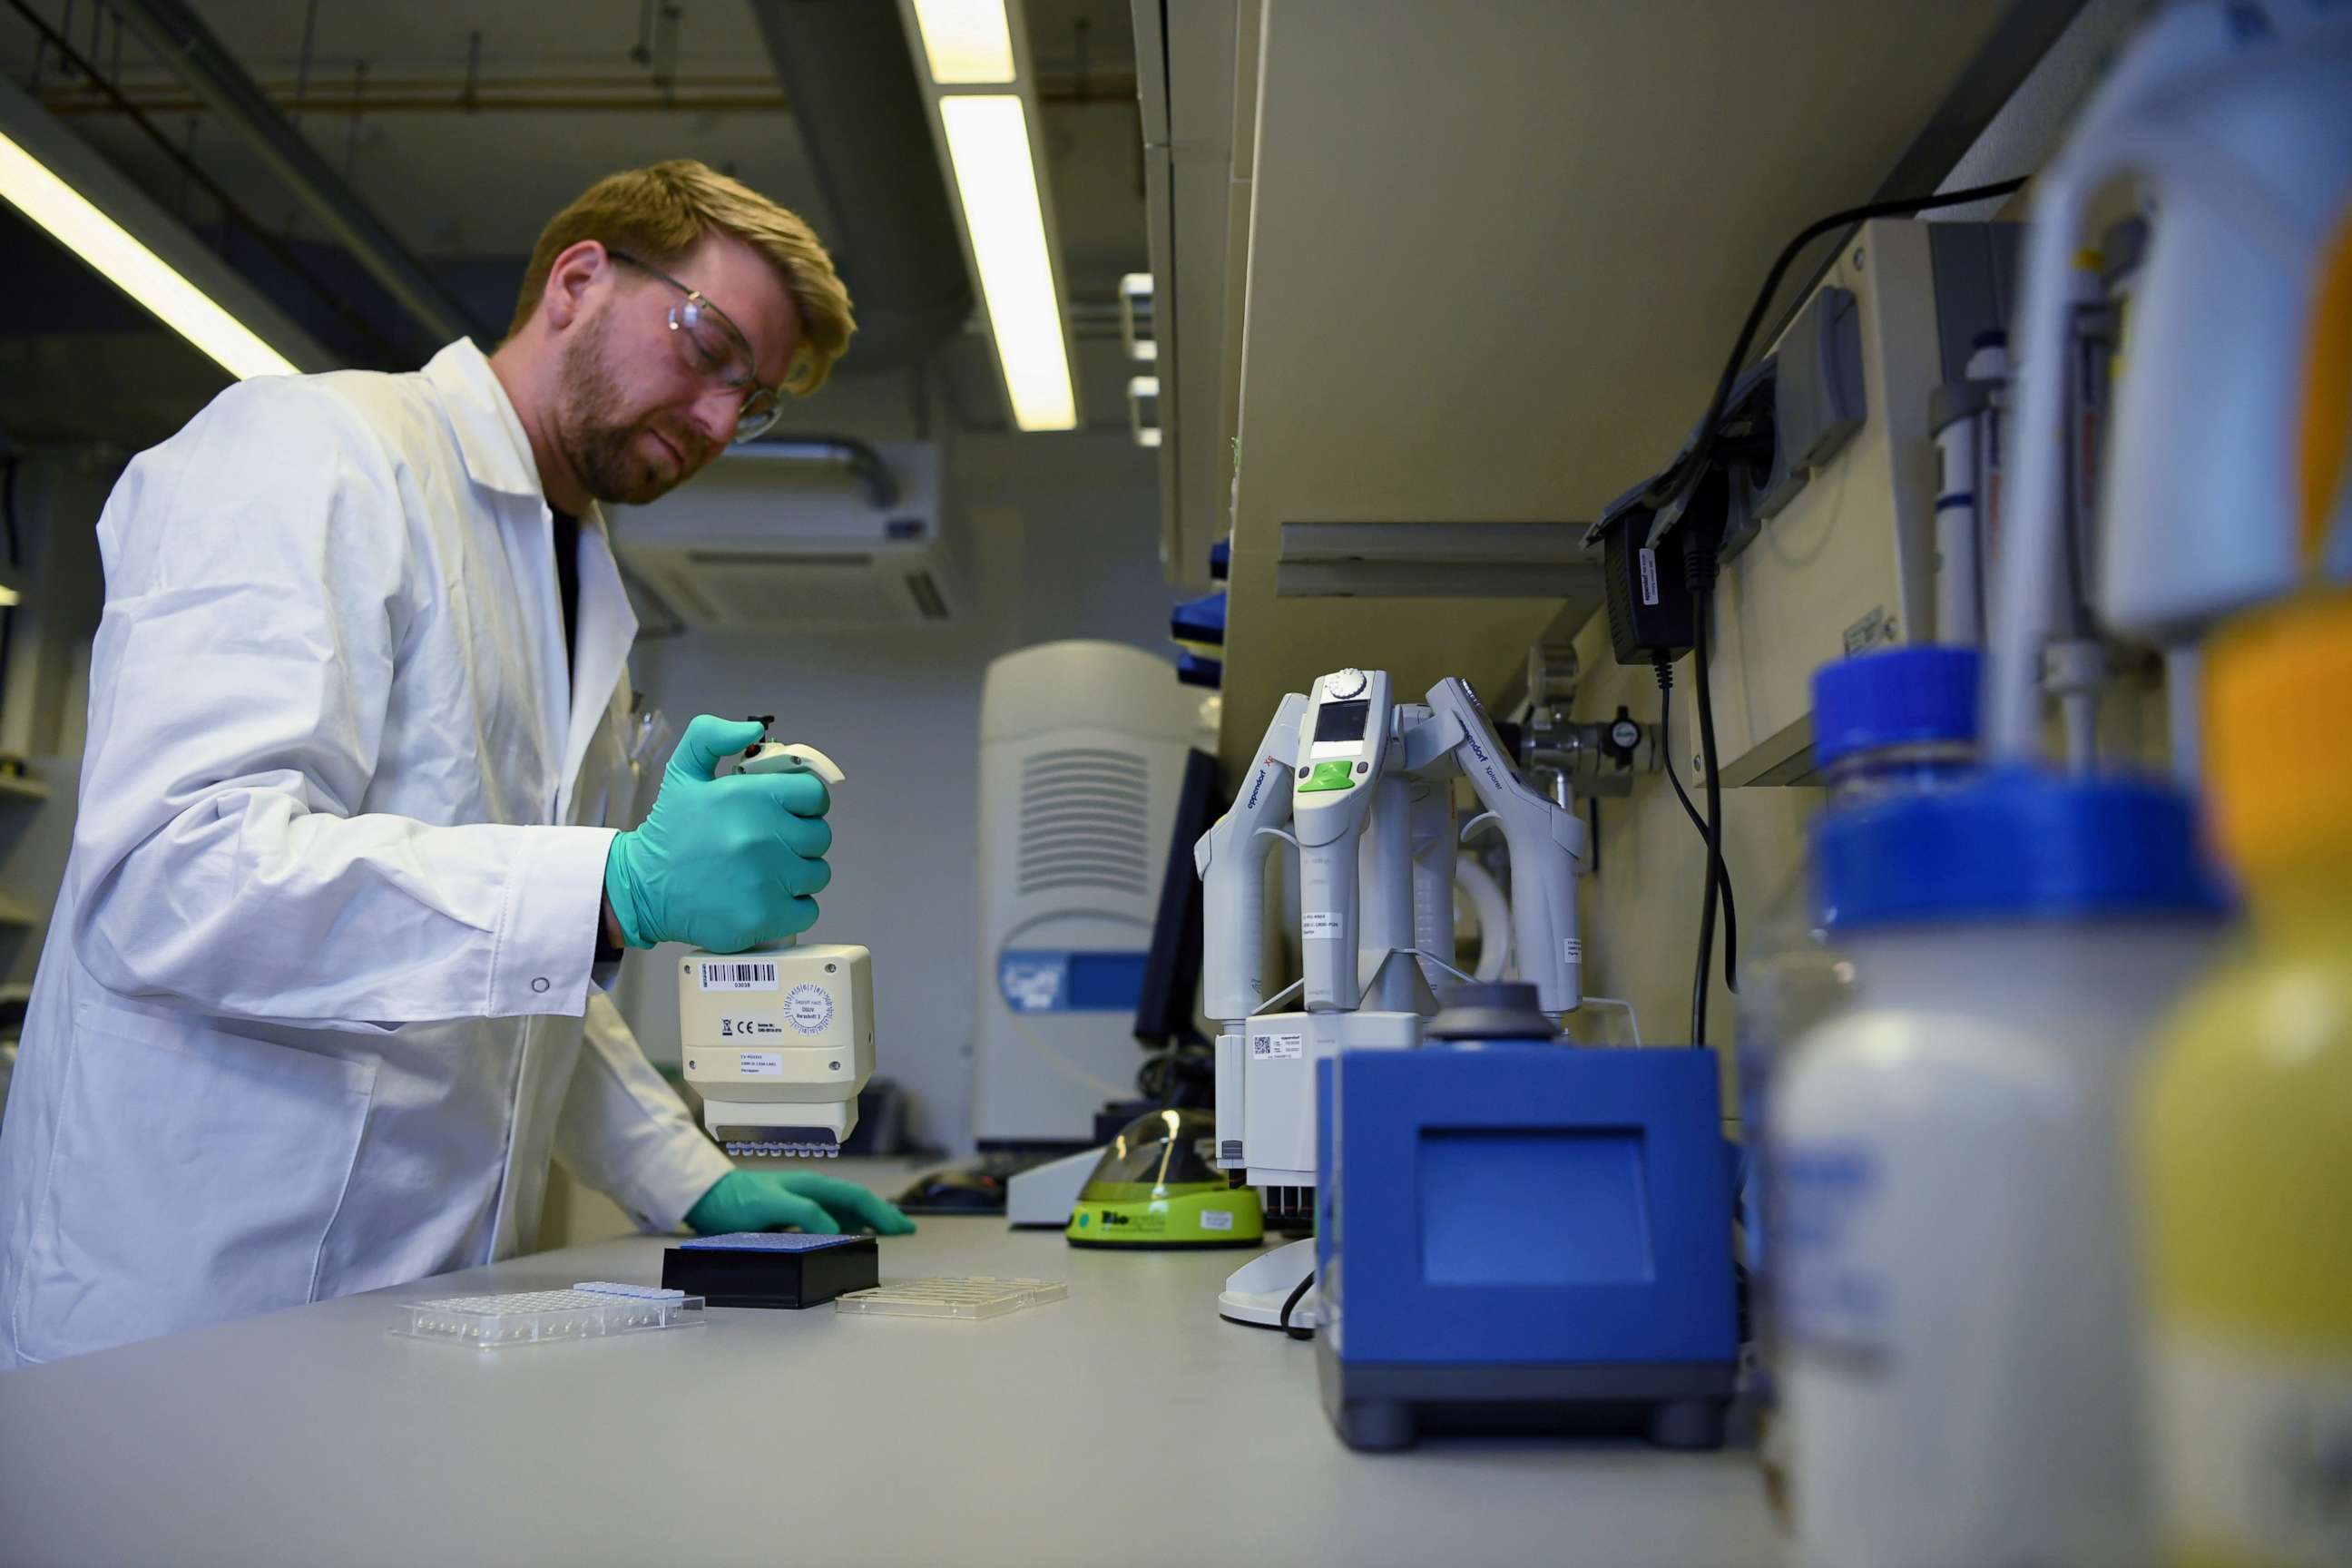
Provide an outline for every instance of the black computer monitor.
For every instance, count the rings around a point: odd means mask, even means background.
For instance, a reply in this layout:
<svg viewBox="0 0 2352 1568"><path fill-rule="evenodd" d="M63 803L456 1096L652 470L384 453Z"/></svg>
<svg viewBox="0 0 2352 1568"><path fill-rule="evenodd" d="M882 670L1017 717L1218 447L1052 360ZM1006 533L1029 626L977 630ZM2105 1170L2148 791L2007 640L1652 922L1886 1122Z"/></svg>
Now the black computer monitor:
<svg viewBox="0 0 2352 1568"><path fill-rule="evenodd" d="M1206 1043L1195 1025L1202 958L1202 889L1193 859L1194 845L1224 811L1227 804L1219 787L1217 759L1195 749L1189 752L1171 834L1148 961L1134 1017L1133 1032L1139 1044L1154 1052Z"/></svg>

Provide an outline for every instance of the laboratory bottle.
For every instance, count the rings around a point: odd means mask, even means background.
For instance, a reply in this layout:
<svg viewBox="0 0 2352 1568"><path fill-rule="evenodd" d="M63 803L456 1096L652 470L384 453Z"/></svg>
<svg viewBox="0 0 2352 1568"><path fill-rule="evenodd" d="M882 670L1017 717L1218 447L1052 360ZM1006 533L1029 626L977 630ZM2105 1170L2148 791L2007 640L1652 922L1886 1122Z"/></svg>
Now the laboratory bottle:
<svg viewBox="0 0 2352 1568"><path fill-rule="evenodd" d="M1851 958L1825 937L1807 868L1801 858L1767 900L1742 962L1737 1011L1737 1047L1743 1161L1740 1214L1752 1334L1759 1351L1748 1393L1760 1415L1759 1456L1770 1500L1786 1520L1788 1447L1786 1426L1776 1415L1777 1337L1770 1305L1769 1251L1774 1199L1767 1113L1772 1076L1791 1041L1834 1013L1852 993L1855 971ZM1918 645L1865 654L1823 666L1812 679L1815 772L1826 789L1823 809L1832 810L1913 790L1945 788L1967 777L1975 765L1979 656L1976 648Z"/></svg>
<svg viewBox="0 0 2352 1568"><path fill-rule="evenodd" d="M2220 634L2209 647L2205 691L2209 821L2225 862L2242 883L2249 919L2239 948L2158 1035L2141 1088L2137 1131L2149 1283L2149 1406L2163 1561L2183 1565L2352 1563L2352 596L2339 593L2267 612Z"/></svg>
<svg viewBox="0 0 2352 1568"><path fill-rule="evenodd" d="M2189 803L2165 784L2005 769L1944 788L1894 795L1822 813L1812 837L1823 923L1859 976L1848 1005L1796 1040L1768 1110L1775 1195L1773 1276L1795 1528L1802 1562L1834 1568L2135 1565L2147 1563L2148 1527L2137 1441L2137 1264L2124 1145L2128 1070L2154 1025L2210 952L2222 903L2200 858Z"/></svg>

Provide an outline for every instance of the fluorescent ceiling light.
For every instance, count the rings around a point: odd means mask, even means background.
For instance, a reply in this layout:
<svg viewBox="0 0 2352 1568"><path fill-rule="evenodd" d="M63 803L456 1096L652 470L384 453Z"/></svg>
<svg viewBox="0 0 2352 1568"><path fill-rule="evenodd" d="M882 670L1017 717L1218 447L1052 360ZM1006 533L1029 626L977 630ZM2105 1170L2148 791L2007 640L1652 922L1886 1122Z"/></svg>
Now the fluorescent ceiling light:
<svg viewBox="0 0 2352 1568"><path fill-rule="evenodd" d="M1076 426L1075 397L1024 108L1021 99L1009 95L950 95L939 101L950 159L992 332L1017 426L1024 430L1066 430Z"/></svg>
<svg viewBox="0 0 2352 1568"><path fill-rule="evenodd" d="M1004 0L912 0L932 79L940 85L1003 84L1015 80L1015 70Z"/></svg>
<svg viewBox="0 0 2352 1568"><path fill-rule="evenodd" d="M0 133L0 195L37 225L235 377L299 374L296 366L10 138Z"/></svg>

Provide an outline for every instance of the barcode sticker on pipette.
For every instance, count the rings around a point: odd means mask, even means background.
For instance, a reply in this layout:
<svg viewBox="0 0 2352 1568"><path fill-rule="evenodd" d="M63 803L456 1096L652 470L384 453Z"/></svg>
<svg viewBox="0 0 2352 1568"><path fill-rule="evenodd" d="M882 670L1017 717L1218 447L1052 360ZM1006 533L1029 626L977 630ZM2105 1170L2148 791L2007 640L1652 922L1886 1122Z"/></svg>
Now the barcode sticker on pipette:
<svg viewBox="0 0 2352 1568"><path fill-rule="evenodd" d="M1283 1034L1260 1034L1250 1037L1250 1050L1255 1059L1304 1059L1304 1036L1297 1033Z"/></svg>
<svg viewBox="0 0 2352 1568"><path fill-rule="evenodd" d="M775 990L779 988L778 965L772 962L720 961L704 960L698 965L699 986L702 991L721 991Z"/></svg>

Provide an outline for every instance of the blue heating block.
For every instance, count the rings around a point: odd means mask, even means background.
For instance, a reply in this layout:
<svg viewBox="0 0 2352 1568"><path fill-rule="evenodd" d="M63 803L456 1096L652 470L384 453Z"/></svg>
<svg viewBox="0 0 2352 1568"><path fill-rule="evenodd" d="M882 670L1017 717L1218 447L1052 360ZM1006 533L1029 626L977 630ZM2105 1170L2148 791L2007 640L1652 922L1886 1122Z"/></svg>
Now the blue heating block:
<svg viewBox="0 0 2352 1568"><path fill-rule="evenodd" d="M1718 1447L1739 1349L1733 1266L1734 1152L1722 1134L1715 1055L1689 1049L1608 1050L1496 1042L1475 1049L1349 1050L1318 1065L1318 1272L1324 1326L1317 1337L1325 1403L1344 1439L1365 1449L1409 1447L1422 1430L1632 1429L1670 1447Z"/></svg>
<svg viewBox="0 0 2352 1568"><path fill-rule="evenodd" d="M818 1233L738 1232L694 1237L677 1243L679 1247L694 1250L783 1252L799 1253L853 1245L868 1238L858 1236Z"/></svg>

